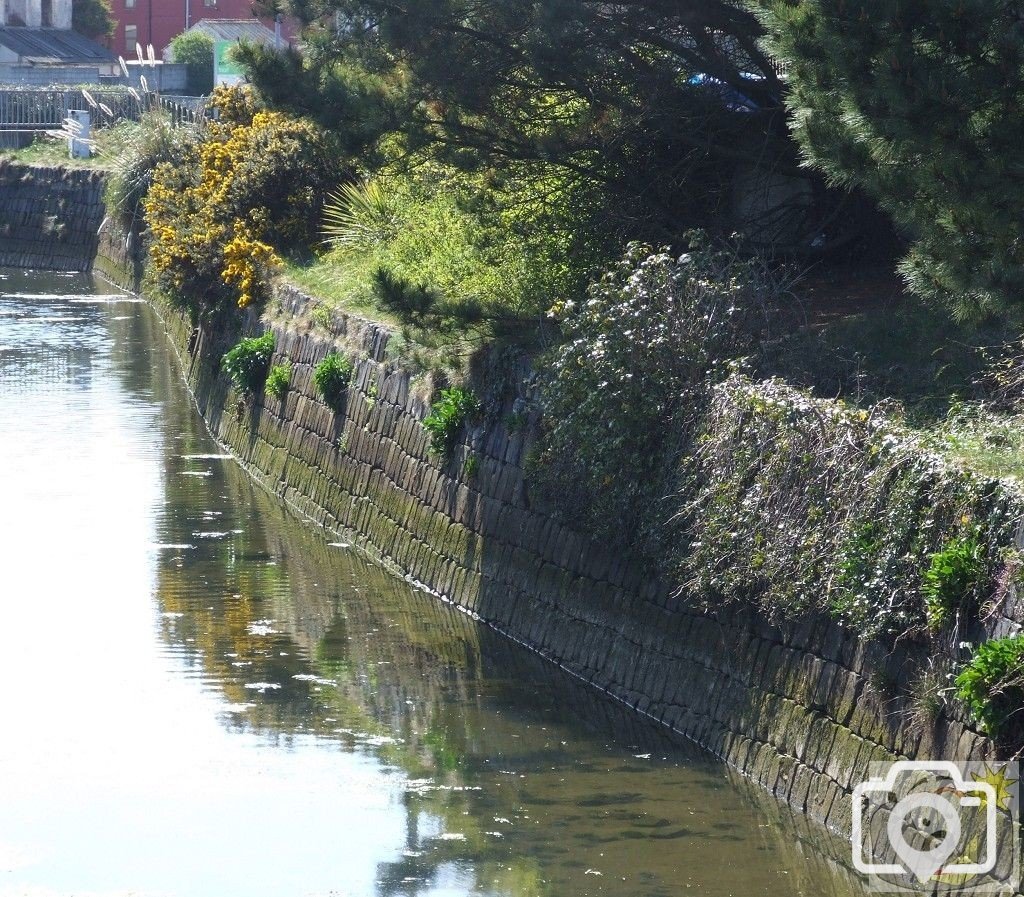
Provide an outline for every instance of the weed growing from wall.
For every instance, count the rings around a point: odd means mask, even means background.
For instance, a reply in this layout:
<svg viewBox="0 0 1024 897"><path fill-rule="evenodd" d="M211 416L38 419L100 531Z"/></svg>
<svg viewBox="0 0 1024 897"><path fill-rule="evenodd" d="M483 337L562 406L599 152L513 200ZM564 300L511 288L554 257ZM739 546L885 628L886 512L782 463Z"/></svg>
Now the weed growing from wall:
<svg viewBox="0 0 1024 897"><path fill-rule="evenodd" d="M222 357L222 370L229 376L236 387L243 392L258 393L266 382L271 360L275 347L273 334L269 331L258 337L244 338Z"/></svg>
<svg viewBox="0 0 1024 897"><path fill-rule="evenodd" d="M479 402L472 393L458 386L441 391L439 399L433 404L430 414L423 420L423 426L430 435L430 446L433 453L445 459L450 458L459 435L466 423L481 411Z"/></svg>
<svg viewBox="0 0 1024 897"><path fill-rule="evenodd" d="M338 353L332 352L325 357L314 369L313 380L315 388L330 408L337 413L343 406L345 396L352 378L353 368L351 361Z"/></svg>
<svg viewBox="0 0 1024 897"><path fill-rule="evenodd" d="M929 658L927 665L921 668L910 683L908 692L909 706L905 717L908 725L911 729L923 734L931 732L951 701L954 690L953 677L949 670L948 661L942 658Z"/></svg>
<svg viewBox="0 0 1024 897"><path fill-rule="evenodd" d="M976 528L972 526L963 533L954 537L939 550L931 555L929 564L923 575L922 590L925 599L927 620L930 629L938 631L944 628L959 611L964 608L974 596L978 583L985 571L984 559Z"/></svg>
<svg viewBox="0 0 1024 897"><path fill-rule="evenodd" d="M292 366L290 362L286 361L284 363L272 366L266 378L265 389L266 394L280 400L284 398L289 388L291 376Z"/></svg>
<svg viewBox="0 0 1024 897"><path fill-rule="evenodd" d="M1024 667L1024 635L1008 638L990 640L979 645L972 659L956 679L957 695L966 704L972 715L984 728L986 732L994 737L1006 734L1011 728L1019 732L1024 730Z"/></svg>

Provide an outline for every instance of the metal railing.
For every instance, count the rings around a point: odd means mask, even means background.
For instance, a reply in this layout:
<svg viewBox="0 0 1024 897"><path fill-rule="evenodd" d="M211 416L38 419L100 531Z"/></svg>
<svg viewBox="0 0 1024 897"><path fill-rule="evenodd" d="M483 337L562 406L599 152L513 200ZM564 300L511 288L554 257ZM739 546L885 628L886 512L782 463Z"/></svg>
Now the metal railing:
<svg viewBox="0 0 1024 897"><path fill-rule="evenodd" d="M170 115L172 123L176 126L194 123L198 120L204 118L206 114L206 97L177 96L169 95L158 95L158 101L162 109Z"/></svg>
<svg viewBox="0 0 1024 897"><path fill-rule="evenodd" d="M168 113L175 125L191 124L205 115L205 98L198 98L152 94L147 97L127 88L89 88L88 92L96 106L90 102L83 90L72 88L0 88L0 131L42 131L60 129L69 110L88 110L92 112L94 127L105 127L124 120L137 121L151 104L156 104Z"/></svg>

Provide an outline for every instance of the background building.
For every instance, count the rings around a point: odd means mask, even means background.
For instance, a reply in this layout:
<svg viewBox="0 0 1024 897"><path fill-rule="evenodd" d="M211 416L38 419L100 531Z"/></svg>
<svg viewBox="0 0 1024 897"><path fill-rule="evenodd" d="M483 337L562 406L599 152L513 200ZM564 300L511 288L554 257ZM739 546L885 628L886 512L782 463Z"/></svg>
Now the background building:
<svg viewBox="0 0 1024 897"><path fill-rule="evenodd" d="M151 43L157 56L162 57L165 49L173 38L202 20L246 20L261 22L272 30L275 22L271 19L259 19L252 13L252 0L111 0L112 10L117 26L110 44L113 53L127 57L136 55L136 43L145 48ZM294 35L295 29L286 21L282 26L282 33L286 41Z"/></svg>
<svg viewBox="0 0 1024 897"><path fill-rule="evenodd" d="M109 50L71 30L72 0L4 0L0 20L0 85L36 85L98 83L102 77L113 77L119 70L116 59ZM17 122L21 113L6 108L0 116L0 126L10 126L9 118Z"/></svg>
<svg viewBox="0 0 1024 897"><path fill-rule="evenodd" d="M2 26L19 26L70 29L72 16L71 0L3 0Z"/></svg>

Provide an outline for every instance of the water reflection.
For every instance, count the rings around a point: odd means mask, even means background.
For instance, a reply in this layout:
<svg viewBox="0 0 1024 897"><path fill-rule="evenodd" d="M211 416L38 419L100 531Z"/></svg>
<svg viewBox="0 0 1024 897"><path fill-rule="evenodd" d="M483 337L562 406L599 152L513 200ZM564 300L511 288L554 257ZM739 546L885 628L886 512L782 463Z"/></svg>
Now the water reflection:
<svg viewBox="0 0 1024 897"><path fill-rule="evenodd" d="M0 388L7 412L0 428L5 463L0 482L9 507L1 537L9 572L2 603L9 631L21 634L0 662L7 719L18 721L0 749L0 894L92 892L105 894L548 895L853 895L861 890L837 865L817 858L820 839L697 751L671 740L465 616L300 527L251 483L204 433L162 347L157 320L145 306L40 298L38 293L88 292L81 284L0 281L4 291L38 295L0 300L0 342L20 349L0 356ZM78 357L64 369L32 354L36 340L56 357Z"/></svg>

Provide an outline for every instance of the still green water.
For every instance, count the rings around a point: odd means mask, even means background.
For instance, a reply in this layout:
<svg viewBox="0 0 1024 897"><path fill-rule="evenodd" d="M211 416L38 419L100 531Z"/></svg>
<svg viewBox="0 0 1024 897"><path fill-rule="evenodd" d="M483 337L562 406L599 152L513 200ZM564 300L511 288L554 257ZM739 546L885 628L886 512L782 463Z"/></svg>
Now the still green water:
<svg viewBox="0 0 1024 897"><path fill-rule="evenodd" d="M711 758L653 729L453 608L412 588L286 516L210 439L192 407L152 310L85 277L0 272L0 570L2 737L0 741L0 896L160 897L289 897L293 895L490 895L494 897L854 895L861 889L794 818Z"/></svg>

